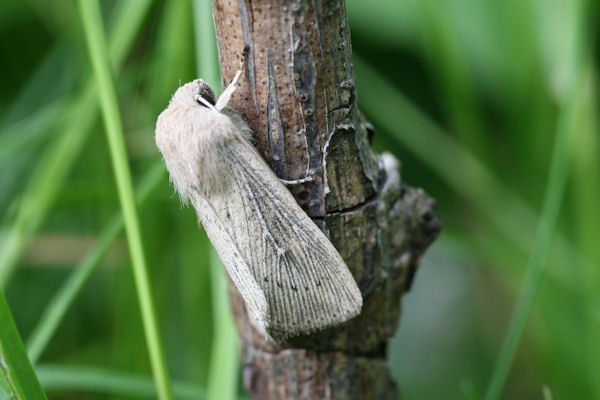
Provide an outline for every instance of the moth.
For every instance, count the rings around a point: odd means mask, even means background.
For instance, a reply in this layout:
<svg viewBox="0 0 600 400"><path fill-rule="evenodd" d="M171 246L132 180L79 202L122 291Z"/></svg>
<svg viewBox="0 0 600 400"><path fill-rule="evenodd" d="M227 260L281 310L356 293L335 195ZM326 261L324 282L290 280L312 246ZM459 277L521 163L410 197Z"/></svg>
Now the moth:
<svg viewBox="0 0 600 400"><path fill-rule="evenodd" d="M163 156L172 182L184 203L191 202L207 234L243 299L252 324L266 337L279 341L301 334L306 334L339 324L359 314L362 306L362 296L353 276L334 247L325 235L299 206L284 184L273 172L251 144L252 132L234 109L227 106L236 88L241 69L216 102L213 90L203 80L198 79L181 86L174 94L168 106L158 117L155 135L156 144Z"/></svg>

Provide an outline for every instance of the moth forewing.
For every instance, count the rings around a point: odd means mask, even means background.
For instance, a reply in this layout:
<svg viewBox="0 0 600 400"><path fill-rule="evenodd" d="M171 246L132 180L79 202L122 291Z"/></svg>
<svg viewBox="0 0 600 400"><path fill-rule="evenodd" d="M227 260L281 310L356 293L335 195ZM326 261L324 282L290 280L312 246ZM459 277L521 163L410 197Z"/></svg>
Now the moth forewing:
<svg viewBox="0 0 600 400"><path fill-rule="evenodd" d="M175 186L184 200L190 200L213 245L245 302L248 313L259 329L277 340L301 334L306 334L341 323L357 315L362 307L362 297L354 279L341 257L327 238L297 204L293 197L247 140L248 128L234 110L213 108L193 100L202 90L203 81L193 81L178 90L157 123L156 140ZM216 103L222 108L227 104L220 98ZM229 87L224 93L230 97L232 92Z"/></svg>

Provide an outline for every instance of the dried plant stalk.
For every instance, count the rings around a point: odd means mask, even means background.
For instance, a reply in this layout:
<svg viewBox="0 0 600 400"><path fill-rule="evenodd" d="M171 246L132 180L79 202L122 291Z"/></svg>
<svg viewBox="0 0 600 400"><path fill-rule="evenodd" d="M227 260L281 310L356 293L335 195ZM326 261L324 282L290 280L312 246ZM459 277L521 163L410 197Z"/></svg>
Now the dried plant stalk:
<svg viewBox="0 0 600 400"><path fill-rule="evenodd" d="M341 326L306 336L297 337L282 345L267 343L251 324L235 287L231 288L236 321L242 338L245 386L254 399L397 399L397 389L388 370L385 351L387 342L397 329L402 294L407 290L425 249L436 237L441 224L433 212L433 201L421 190L401 184L397 161L391 155L377 156L369 149L369 138L373 132L357 108L349 30L344 2L339 0L235 0L212 0L224 87L232 80L240 64L240 57L245 46L251 47L240 87L230 103L256 133L256 147L279 178L298 181L310 176L311 180L289 187L297 202L328 236L345 261L357 282L364 298L362 315Z"/></svg>

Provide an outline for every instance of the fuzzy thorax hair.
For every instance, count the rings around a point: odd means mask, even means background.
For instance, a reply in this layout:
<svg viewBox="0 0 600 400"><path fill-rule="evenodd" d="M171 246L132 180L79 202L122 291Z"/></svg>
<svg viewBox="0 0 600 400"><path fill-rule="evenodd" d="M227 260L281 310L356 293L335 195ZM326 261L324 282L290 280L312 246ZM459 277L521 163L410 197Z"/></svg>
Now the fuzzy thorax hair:
<svg viewBox="0 0 600 400"><path fill-rule="evenodd" d="M230 108L221 111L215 107L215 95L211 88L200 78L182 86L175 92L168 106L158 117L155 141L170 172L171 180L184 202L188 201L193 193L205 194L209 192L213 195L223 193L231 183L218 171L222 171L227 158L231 153L228 149L238 141L249 139L250 131L236 112Z"/></svg>

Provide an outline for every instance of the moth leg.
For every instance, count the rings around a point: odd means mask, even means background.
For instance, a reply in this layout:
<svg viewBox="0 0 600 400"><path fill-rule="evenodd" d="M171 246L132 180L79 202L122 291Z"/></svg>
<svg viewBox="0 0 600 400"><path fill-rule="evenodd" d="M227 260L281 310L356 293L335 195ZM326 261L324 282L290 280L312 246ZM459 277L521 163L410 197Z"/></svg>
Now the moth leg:
<svg viewBox="0 0 600 400"><path fill-rule="evenodd" d="M233 94L237 88L238 81L241 76L246 60L249 49L247 45L243 51L240 66L236 74L231 82L219 97L215 106L216 109L220 111L227 106Z"/></svg>
<svg viewBox="0 0 600 400"><path fill-rule="evenodd" d="M285 185L295 185L304 183L309 182L313 180L313 176L312 175L304 178L293 180L289 180L281 179L280 177L280 181Z"/></svg>

